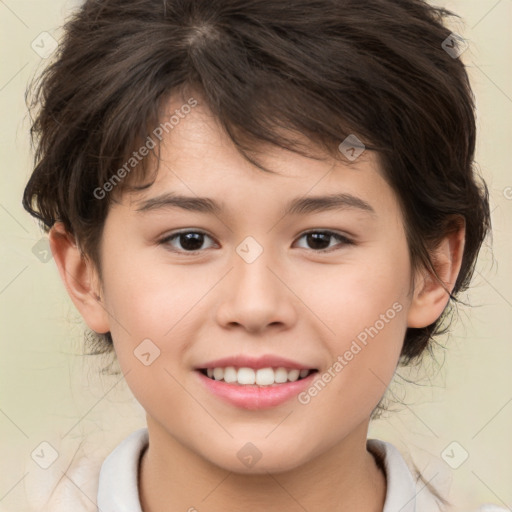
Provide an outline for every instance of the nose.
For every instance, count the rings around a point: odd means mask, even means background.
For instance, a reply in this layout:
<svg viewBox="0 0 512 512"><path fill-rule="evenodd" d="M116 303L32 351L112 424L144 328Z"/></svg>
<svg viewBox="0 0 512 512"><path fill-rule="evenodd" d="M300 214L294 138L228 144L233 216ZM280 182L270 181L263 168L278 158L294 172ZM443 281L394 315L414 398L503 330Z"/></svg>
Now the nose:
<svg viewBox="0 0 512 512"><path fill-rule="evenodd" d="M291 328L297 320L296 301L292 290L294 286L286 281L290 279L289 274L279 270L280 266L275 263L270 257L269 251L264 251L256 260L249 263L235 253L232 261L233 267L221 284L218 291L218 302L219 306L216 313L218 323L225 328L242 328L252 333L261 333L273 328L277 331Z"/></svg>

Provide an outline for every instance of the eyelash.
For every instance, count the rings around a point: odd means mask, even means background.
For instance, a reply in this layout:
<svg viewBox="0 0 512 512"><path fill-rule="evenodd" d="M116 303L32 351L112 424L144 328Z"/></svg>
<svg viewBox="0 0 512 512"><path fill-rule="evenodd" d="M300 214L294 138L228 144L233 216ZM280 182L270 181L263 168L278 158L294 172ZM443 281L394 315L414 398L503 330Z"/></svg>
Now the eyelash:
<svg viewBox="0 0 512 512"><path fill-rule="evenodd" d="M343 243L340 245L355 245L354 241L341 234L328 230L311 230L301 234L297 240L298 240L310 234L319 234L327 235L336 239ZM212 239L206 232L199 230L186 230L173 233L160 240L159 244L164 245L169 245L169 242L179 237L179 236L191 233L204 235ZM198 254L204 251L203 249L194 251L178 250L171 248L170 250L176 253L194 255ZM322 254L332 252L336 250L336 248L318 249L312 249L313 252Z"/></svg>

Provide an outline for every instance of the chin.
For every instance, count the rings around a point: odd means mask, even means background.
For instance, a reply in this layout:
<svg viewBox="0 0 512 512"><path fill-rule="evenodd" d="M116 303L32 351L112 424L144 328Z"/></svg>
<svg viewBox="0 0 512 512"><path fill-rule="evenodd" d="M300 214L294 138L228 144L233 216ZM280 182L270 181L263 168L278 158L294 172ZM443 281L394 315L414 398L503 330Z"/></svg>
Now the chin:
<svg viewBox="0 0 512 512"><path fill-rule="evenodd" d="M301 442L289 447L285 447L277 440L270 442L267 438L266 442L235 442L236 448L223 449L221 453L214 453L207 457L209 461L220 468L233 473L243 475L263 475L269 473L280 473L290 471L295 469L307 462L303 448L298 451L297 446L301 446ZM232 452L234 456L230 455Z"/></svg>

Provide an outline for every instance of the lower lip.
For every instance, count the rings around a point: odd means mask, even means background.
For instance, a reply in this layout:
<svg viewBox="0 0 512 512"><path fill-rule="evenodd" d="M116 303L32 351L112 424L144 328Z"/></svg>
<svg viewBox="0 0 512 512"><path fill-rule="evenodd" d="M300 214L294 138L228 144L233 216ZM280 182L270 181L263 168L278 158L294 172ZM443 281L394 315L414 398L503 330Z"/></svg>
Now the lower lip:
<svg viewBox="0 0 512 512"><path fill-rule="evenodd" d="M314 372L301 380L268 386L246 385L242 385L232 384L214 380L206 376L201 371L196 371L200 379L210 392L229 403L237 407L251 410L268 409L282 404L297 395L310 385L318 372Z"/></svg>

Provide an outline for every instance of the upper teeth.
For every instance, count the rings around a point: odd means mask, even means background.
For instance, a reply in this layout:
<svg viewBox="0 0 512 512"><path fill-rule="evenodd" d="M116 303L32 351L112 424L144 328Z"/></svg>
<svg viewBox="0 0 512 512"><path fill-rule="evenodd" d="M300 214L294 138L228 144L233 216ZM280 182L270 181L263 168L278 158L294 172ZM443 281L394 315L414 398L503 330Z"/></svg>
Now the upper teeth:
<svg viewBox="0 0 512 512"><path fill-rule="evenodd" d="M298 370L300 369L292 369L288 370L284 367L280 367L275 369L270 367L255 370L247 367L236 368L232 366L223 368L219 367L207 369L207 376L216 380L223 380L227 383L236 383L242 385L257 385L264 386L271 385L275 383L284 383L288 381L293 382L301 378L306 377L309 373L308 369Z"/></svg>

